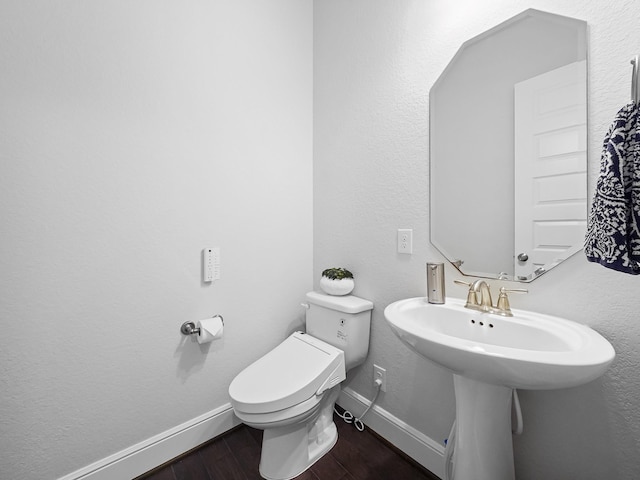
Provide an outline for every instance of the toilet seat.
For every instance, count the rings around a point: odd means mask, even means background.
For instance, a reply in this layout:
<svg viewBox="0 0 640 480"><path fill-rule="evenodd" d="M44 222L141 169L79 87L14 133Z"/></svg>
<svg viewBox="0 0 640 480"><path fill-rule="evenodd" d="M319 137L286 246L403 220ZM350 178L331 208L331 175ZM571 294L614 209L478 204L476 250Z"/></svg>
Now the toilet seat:
<svg viewBox="0 0 640 480"><path fill-rule="evenodd" d="M293 424L303 422L307 419L315 415L320 409L323 395L313 395L312 397L296 405L275 412L257 413L248 413L237 410L235 412L236 416L244 423L255 428L264 429Z"/></svg>
<svg viewBox="0 0 640 480"><path fill-rule="evenodd" d="M337 348L302 332L295 332L282 343L239 373L228 388L234 409L241 414L263 414L280 411L303 403L311 409L320 401L320 394L346 379L344 352ZM315 395L319 397L312 400Z"/></svg>

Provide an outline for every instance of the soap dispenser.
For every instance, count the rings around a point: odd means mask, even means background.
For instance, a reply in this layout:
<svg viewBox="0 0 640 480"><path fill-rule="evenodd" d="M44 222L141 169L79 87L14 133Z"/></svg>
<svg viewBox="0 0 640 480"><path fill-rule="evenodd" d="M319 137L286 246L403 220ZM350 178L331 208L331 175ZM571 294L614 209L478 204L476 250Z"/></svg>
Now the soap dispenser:
<svg viewBox="0 0 640 480"><path fill-rule="evenodd" d="M438 304L445 304L445 288L444 263L439 263L427 263L426 267L427 283L427 299L429 303Z"/></svg>

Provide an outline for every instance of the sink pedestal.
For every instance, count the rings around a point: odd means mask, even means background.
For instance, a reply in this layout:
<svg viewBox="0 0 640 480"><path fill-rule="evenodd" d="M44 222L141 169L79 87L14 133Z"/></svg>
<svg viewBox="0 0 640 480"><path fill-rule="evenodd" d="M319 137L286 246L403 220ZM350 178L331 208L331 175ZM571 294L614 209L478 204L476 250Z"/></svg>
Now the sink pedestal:
<svg viewBox="0 0 640 480"><path fill-rule="evenodd" d="M454 382L456 405L456 433L453 457L453 480L515 480L513 453L511 418L511 409L513 394L511 388L489 384L454 374Z"/></svg>

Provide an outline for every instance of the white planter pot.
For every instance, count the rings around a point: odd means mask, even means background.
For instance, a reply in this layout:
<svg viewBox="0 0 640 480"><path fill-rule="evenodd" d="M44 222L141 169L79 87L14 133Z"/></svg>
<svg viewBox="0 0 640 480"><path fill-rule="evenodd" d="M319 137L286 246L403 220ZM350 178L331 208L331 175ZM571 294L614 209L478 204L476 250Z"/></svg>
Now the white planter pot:
<svg viewBox="0 0 640 480"><path fill-rule="evenodd" d="M322 290L326 293L330 295L334 295L338 296L345 295L349 294L354 288L354 281L352 278L338 279L333 280L323 276L320 281L320 286Z"/></svg>

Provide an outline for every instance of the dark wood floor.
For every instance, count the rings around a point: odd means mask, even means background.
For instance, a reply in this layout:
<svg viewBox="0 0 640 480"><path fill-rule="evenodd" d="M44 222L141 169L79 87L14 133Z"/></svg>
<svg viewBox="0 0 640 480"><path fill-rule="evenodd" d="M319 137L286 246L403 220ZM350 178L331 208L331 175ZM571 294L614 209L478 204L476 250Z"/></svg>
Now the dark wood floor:
<svg viewBox="0 0 640 480"><path fill-rule="evenodd" d="M405 457L393 447L367 429L363 432L357 431L353 425L345 423L336 416L335 422L338 428L338 441L335 447L308 470L295 479L300 480L388 480L392 479L413 480L439 480L439 478ZM261 480L258 470L262 432L244 425L207 443L170 463L139 477L136 480Z"/></svg>

